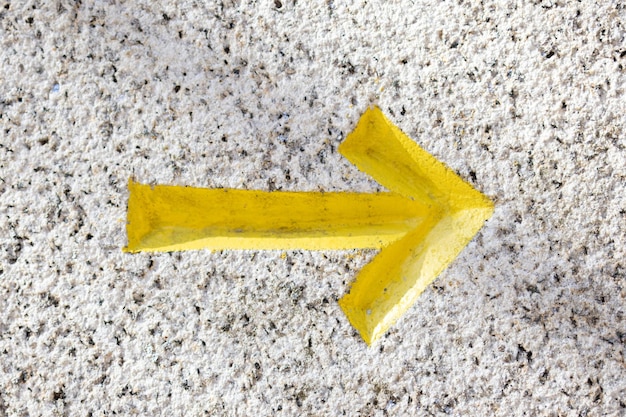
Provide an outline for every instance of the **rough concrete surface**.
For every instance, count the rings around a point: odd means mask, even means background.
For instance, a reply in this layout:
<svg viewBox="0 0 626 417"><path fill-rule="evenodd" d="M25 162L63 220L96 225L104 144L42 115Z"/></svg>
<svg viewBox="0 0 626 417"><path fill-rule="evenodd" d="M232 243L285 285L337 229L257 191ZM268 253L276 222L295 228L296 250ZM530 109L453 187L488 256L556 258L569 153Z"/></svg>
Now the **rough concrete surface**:
<svg viewBox="0 0 626 417"><path fill-rule="evenodd" d="M219 415L381 415L626 416L626 98L626 7L622 1L356 1L194 1L0 0L0 416ZM272 190L376 191L382 189L335 151L369 105L379 105L394 124L496 202L496 212L472 242L377 345L368 349L336 304L375 251L239 251L124 254L128 179L151 183Z"/></svg>

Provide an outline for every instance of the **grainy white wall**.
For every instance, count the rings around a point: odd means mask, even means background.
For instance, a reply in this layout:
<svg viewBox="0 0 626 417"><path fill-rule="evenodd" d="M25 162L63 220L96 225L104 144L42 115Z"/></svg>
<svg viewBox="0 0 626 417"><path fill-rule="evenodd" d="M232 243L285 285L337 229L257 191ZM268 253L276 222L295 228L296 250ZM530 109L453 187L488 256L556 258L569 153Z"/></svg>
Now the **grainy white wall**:
<svg viewBox="0 0 626 417"><path fill-rule="evenodd" d="M361 2L275 0L254 2L164 1L0 1L0 416L45 415L429 415L623 415L626 411L625 320L626 153L625 122L626 10L621 2L499 1L469 2L407 1ZM127 179L153 183L254 189L375 191L381 188L341 158L335 149L370 104L378 104L401 129L496 202L496 212L477 237L375 348L367 349L335 303L374 252L198 252L124 255Z"/></svg>

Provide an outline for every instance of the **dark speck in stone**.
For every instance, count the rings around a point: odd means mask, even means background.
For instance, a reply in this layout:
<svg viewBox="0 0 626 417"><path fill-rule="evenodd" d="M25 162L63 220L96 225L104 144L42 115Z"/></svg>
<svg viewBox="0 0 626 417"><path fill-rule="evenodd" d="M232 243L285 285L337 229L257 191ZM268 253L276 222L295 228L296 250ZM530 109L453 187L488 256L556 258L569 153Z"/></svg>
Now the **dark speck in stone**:
<svg viewBox="0 0 626 417"><path fill-rule="evenodd" d="M56 401L60 399L65 399L66 397L63 388L58 389L60 390L54 392L53 395L53 400Z"/></svg>
<svg viewBox="0 0 626 417"><path fill-rule="evenodd" d="M536 285L528 285L526 289L530 292L533 293L540 294L540 292Z"/></svg>
<svg viewBox="0 0 626 417"><path fill-rule="evenodd" d="M518 361L526 359L529 364L532 360L532 351L527 351L522 345L518 345L518 351L516 356L516 360Z"/></svg>

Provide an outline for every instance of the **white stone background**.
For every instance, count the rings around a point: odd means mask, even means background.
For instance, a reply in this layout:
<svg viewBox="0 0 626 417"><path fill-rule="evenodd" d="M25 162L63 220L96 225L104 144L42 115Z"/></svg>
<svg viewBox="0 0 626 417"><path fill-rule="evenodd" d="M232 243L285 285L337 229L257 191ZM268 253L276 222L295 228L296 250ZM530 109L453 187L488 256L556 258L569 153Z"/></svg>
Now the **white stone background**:
<svg viewBox="0 0 626 417"><path fill-rule="evenodd" d="M617 416L626 414L626 249L626 99L626 7L622 1L356 1L194 1L0 0L0 416L219 415L434 415ZM377 104L404 132L495 201L497 211L469 246L374 348L367 348L336 305L357 272L376 252L238 251L124 255L128 178L150 183L253 189L377 191L379 187L335 151L369 105Z"/></svg>

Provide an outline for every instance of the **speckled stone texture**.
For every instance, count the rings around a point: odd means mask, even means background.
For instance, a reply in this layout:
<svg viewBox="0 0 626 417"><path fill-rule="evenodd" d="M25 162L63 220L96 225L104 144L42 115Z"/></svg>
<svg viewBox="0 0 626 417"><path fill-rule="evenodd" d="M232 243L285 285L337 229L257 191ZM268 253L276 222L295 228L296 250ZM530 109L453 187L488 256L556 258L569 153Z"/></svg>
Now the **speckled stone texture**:
<svg viewBox="0 0 626 417"><path fill-rule="evenodd" d="M341 415L622 416L626 414L626 98L626 11L623 1L360 2L273 0L260 2L0 0L0 416L96 416L125 415L210 416ZM376 103L407 134L496 202L495 214L467 248L374 348L367 348L336 305L357 272L376 252L239 251L123 255L128 179L151 183L272 190L379 191L380 187L345 161L335 150L368 106Z"/></svg>

